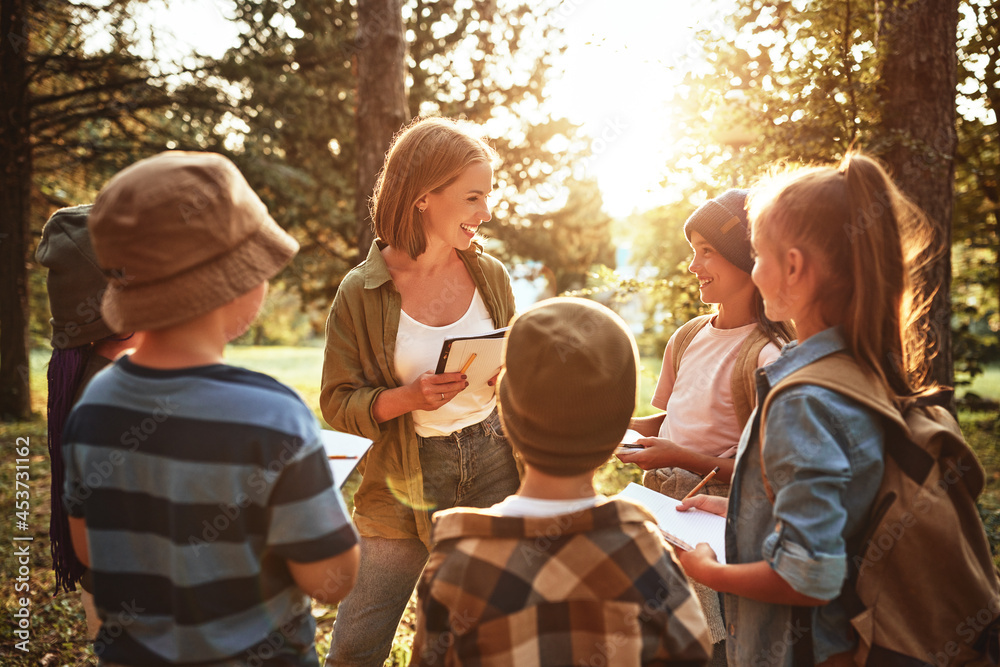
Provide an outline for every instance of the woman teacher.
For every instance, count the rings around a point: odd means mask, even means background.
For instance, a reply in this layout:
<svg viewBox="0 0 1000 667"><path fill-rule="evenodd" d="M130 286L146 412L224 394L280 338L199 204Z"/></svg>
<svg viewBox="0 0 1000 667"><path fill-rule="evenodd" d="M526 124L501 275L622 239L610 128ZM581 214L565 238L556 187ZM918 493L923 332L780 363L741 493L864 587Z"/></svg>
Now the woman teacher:
<svg viewBox="0 0 1000 667"><path fill-rule="evenodd" d="M428 555L432 511L455 506L488 507L514 492L519 484L518 470L496 413L495 386L469 387L463 373L434 373L444 337L481 334L507 325L515 311L508 271L474 240L480 226L491 219L487 198L492 190L494 150L473 132L474 126L442 118L417 119L396 137L378 179L371 207L376 236L366 260L347 274L336 295L328 318L320 403L324 417L337 430L371 438L375 443L359 467L364 477L355 496L354 520L361 538L361 564L356 586L339 607L327 664L382 665L389 652L396 628Z"/></svg>

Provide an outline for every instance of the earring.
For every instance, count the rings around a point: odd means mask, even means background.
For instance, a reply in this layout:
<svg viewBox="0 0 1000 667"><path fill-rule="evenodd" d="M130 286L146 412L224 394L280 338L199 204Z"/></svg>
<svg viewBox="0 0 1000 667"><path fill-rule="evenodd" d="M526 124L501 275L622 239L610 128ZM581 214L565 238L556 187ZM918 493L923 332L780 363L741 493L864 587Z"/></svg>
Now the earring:
<svg viewBox="0 0 1000 667"><path fill-rule="evenodd" d="M418 212L422 214L425 210L425 208L419 207L417 208Z"/></svg>

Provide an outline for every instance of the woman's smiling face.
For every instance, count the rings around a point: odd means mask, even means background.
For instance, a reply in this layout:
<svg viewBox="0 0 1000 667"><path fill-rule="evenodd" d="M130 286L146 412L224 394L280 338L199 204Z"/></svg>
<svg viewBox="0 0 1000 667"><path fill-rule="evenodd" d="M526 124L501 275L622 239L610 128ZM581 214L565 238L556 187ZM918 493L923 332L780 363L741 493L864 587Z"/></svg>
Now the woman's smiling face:
<svg viewBox="0 0 1000 667"><path fill-rule="evenodd" d="M490 220L491 216L487 199L492 189L493 169L488 162L483 161L474 163L468 167L449 185L437 192L431 192L424 196L418 204L418 209L423 205L421 216L429 245L434 240L459 249L468 249L481 224Z"/></svg>

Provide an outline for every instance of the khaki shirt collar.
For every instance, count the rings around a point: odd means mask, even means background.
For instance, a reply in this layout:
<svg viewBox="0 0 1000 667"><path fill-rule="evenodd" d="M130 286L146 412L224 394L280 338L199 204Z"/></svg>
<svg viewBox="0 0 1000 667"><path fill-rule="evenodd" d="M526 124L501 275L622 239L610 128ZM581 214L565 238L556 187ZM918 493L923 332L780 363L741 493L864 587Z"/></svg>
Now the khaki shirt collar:
<svg viewBox="0 0 1000 667"><path fill-rule="evenodd" d="M380 251L389 244L376 237L373 241L364 264L364 289L377 289L387 282L392 280L390 271ZM477 278L481 272L475 264L475 257L483 253L483 247L474 240L469 250L458 251L460 256Z"/></svg>

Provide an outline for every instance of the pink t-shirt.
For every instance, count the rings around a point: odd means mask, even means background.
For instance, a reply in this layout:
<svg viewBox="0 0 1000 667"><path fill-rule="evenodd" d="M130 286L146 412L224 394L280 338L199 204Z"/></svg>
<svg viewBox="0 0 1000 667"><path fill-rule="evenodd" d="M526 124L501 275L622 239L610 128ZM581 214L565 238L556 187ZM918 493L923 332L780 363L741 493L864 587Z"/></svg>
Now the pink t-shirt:
<svg viewBox="0 0 1000 667"><path fill-rule="evenodd" d="M672 354L674 335L670 339L665 349L662 369L651 402L654 407L667 411L657 436L673 441L678 445L710 456L725 458L734 456L742 430L735 414L731 385L732 374L740 347L746 337L752 333L757 324L731 329L714 328L714 319L700 330L683 353L679 373L674 377ZM780 348L769 342L758 355L757 368L769 364L779 357Z"/></svg>

